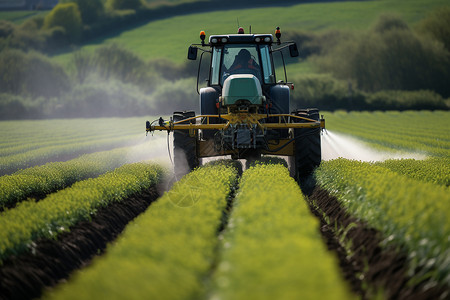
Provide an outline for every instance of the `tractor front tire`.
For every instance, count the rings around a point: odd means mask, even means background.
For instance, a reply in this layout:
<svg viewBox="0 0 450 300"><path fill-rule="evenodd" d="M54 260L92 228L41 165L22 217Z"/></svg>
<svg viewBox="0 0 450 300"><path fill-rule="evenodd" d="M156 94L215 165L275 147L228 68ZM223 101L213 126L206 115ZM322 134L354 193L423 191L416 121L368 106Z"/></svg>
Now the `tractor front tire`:
<svg viewBox="0 0 450 300"><path fill-rule="evenodd" d="M199 160L197 154L197 141L196 136L190 136L189 130L174 130L173 137L174 159L174 173L177 181L178 180L185 175L195 168L199 166ZM195 111L185 111L183 112L174 112L173 117L173 121L177 122L188 118L195 117ZM195 123L195 121L186 121L185 123Z"/></svg>
<svg viewBox="0 0 450 300"><path fill-rule="evenodd" d="M302 183L302 181L308 181L312 174L315 168L319 166L321 162L321 136L320 128L302 128L300 129L294 129L295 146L294 148L295 155L290 158L291 174L298 182ZM310 109L305 109L297 110L292 113L293 115L303 117L317 121L320 121L319 110L314 108ZM294 122L307 122L307 121L294 118Z"/></svg>

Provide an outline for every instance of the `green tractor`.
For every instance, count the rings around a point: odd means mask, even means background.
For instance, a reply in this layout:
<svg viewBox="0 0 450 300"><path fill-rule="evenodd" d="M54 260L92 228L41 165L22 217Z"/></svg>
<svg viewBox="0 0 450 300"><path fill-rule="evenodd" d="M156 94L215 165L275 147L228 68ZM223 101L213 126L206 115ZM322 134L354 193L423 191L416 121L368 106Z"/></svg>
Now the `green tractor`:
<svg viewBox="0 0 450 300"><path fill-rule="evenodd" d="M321 161L321 129L325 129L325 120L319 116L318 108L290 110L290 90L294 87L292 83L287 82L285 65L282 49L288 49L291 57L299 56L297 45L293 42L280 42L281 34L278 26L275 33L275 42L272 34L245 34L243 29L239 27L238 34L220 35L211 35L207 44L205 32L200 31L201 44L191 44L188 51L188 60L196 60L201 51L197 81L197 90L200 96L199 107L200 115L196 115L194 111L184 111L174 112L173 117L167 121L160 118L158 124L147 122L146 129L148 133L157 130L173 131L174 157L175 174L181 176L199 165L201 158L230 155L234 159L244 159L248 162L260 158L263 154L289 157L291 175L297 179L309 176ZM209 67L209 76L207 80L207 86L198 90L198 80L204 53L210 54ZM285 81L276 79L273 55L279 53L284 69Z"/></svg>

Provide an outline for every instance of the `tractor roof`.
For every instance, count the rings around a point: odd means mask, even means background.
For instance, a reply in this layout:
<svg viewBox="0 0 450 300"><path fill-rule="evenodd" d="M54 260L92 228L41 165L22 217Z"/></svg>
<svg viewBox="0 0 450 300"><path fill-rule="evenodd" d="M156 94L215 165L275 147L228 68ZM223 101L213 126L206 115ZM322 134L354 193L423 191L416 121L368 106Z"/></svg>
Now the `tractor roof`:
<svg viewBox="0 0 450 300"><path fill-rule="evenodd" d="M273 44L273 38L272 34L231 34L229 35L210 35L209 40L210 45L225 44L247 44L251 43L260 44Z"/></svg>

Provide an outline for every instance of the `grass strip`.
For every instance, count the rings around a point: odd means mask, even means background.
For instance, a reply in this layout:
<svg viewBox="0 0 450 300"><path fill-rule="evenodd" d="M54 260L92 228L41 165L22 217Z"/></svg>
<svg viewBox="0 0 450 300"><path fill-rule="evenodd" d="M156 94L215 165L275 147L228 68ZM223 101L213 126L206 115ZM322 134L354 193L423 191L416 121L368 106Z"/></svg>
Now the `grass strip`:
<svg viewBox="0 0 450 300"><path fill-rule="evenodd" d="M0 262L10 255L17 254L26 250L32 250L34 241L40 238L56 238L58 234L69 229L73 225L82 220L89 220L99 207L106 206L110 203L122 200L157 183L162 178L163 170L159 165L144 163L137 163L125 165L115 170L93 179L84 180L76 183L71 187L50 195L39 202L29 201L22 202L13 209L4 211L0 217Z"/></svg>
<svg viewBox="0 0 450 300"><path fill-rule="evenodd" d="M112 299L200 299L205 294L203 281L211 268L215 258L215 250L217 246L217 232L222 222L222 214L227 205L227 199L236 183L237 169L218 164L199 168L185 176L145 212L128 225L115 244L107 249L107 254L95 261L91 267L76 274L72 280L47 295L51 299L97 299L101 298Z"/></svg>
<svg viewBox="0 0 450 300"><path fill-rule="evenodd" d="M391 245L408 254L409 266L409 276L413 277L411 284L415 281L429 280L431 285L442 284L450 285L450 238L450 222L450 195L448 187L437 185L429 182L421 181L394 172L384 167L362 162L339 159L322 163L315 173L318 184L338 198L341 204L354 216L365 221L371 226L381 232L385 238L382 245Z"/></svg>
<svg viewBox="0 0 450 300"><path fill-rule="evenodd" d="M263 165L257 164L244 172L229 221L223 237L221 259L213 279L212 299L352 299L346 283L340 275L337 259L332 253L327 251L318 229L319 225L318 221L311 213L296 182L290 177L287 169L281 165Z"/></svg>

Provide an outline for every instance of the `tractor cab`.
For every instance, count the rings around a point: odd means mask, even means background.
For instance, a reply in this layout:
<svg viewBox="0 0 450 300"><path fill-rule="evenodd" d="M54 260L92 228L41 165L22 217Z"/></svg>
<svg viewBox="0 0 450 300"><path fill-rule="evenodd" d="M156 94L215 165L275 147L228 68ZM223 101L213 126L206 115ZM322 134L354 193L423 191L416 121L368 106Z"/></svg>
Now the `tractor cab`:
<svg viewBox="0 0 450 300"><path fill-rule="evenodd" d="M280 52L284 68L284 58L281 50L289 46L290 57L296 57L299 55L297 47L295 43L291 42L281 44L280 40L281 34L279 27L277 27L276 34L277 41L275 42L278 47L273 49L274 39L271 34L244 34L243 28L239 28L238 34L222 35L213 35L209 37L209 44L205 43L206 36L204 31L201 31L200 36L202 43L189 46L188 59L196 61L198 49L202 51L211 53L210 69L208 81L208 86L221 90L229 76L239 74L246 74L255 76L259 83L263 88L277 84L272 54L275 52ZM203 47L210 47L205 51ZM199 49L195 46L203 46Z"/></svg>
<svg viewBox="0 0 450 300"><path fill-rule="evenodd" d="M296 44L292 42L280 43L281 33L278 26L275 35L275 42L272 34L245 34L243 28L239 28L238 34L220 35L211 35L206 43L206 34L202 30L200 34L201 44L194 44L189 47L188 59L193 60L197 59L198 50L202 51L201 59L205 53L210 53L210 62L209 74L206 87L199 90L197 81L197 90L200 95L200 114L205 115L214 115L245 110L254 113L281 113L290 114L289 95L289 88L293 85L288 84L285 71L285 81L276 79L273 53L279 52L285 69L282 50L289 47L290 56L295 58L299 54ZM199 73L202 61L200 58Z"/></svg>
<svg viewBox="0 0 450 300"><path fill-rule="evenodd" d="M215 44L212 48L212 55L209 86L216 86L218 85L223 87L224 82L229 76L239 74L249 74L255 76L258 80L260 84L275 84L275 74L273 70L273 64L269 49L270 45L267 43L255 43L255 37L258 37L258 40L264 40L264 37L260 37L253 35L242 35L237 37L235 36L211 36L210 41L219 41L217 40L231 41L227 43ZM264 36L268 40L272 41L272 36ZM239 41L239 43L232 43L233 39Z"/></svg>

